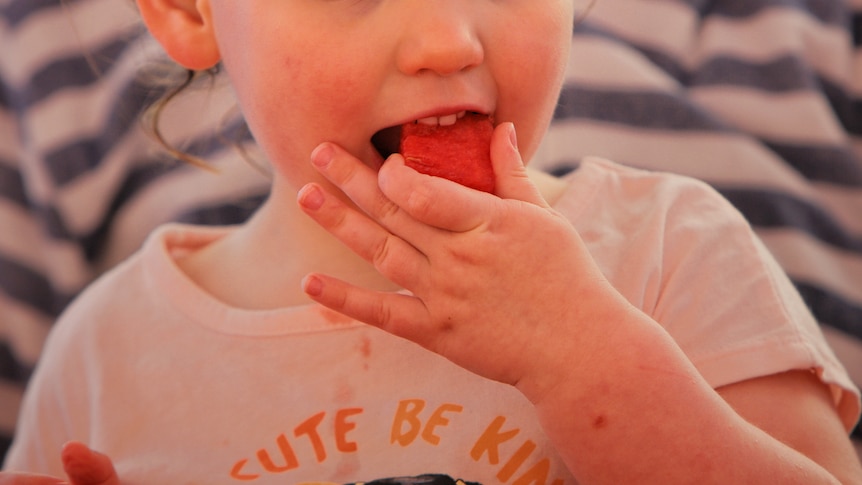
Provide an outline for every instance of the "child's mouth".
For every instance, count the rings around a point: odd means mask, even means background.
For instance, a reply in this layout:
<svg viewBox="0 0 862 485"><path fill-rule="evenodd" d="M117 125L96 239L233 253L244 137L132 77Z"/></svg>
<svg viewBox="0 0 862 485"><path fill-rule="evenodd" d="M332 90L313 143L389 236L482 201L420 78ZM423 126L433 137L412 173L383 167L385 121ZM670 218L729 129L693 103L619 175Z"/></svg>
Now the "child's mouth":
<svg viewBox="0 0 862 485"><path fill-rule="evenodd" d="M402 129L402 125L397 125L391 127L385 128L374 134L371 139L372 144L384 160L389 156L400 151L400 141ZM430 117L414 120L413 123L429 125L451 126L466 115L467 110L452 114L436 117Z"/></svg>
<svg viewBox="0 0 862 485"><path fill-rule="evenodd" d="M372 136L371 141L373 145L383 159L384 160L393 154L399 152L400 146L400 140L402 128L401 125L396 125L379 131Z"/></svg>

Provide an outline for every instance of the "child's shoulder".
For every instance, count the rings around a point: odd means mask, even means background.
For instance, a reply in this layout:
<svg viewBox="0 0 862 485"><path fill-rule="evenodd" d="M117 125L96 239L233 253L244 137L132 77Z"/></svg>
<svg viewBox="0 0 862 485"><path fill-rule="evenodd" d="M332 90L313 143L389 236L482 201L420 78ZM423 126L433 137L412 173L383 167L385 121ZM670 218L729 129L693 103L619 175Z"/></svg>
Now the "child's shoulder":
<svg viewBox="0 0 862 485"><path fill-rule="evenodd" d="M589 156L582 160L570 179L578 182L620 187L650 198L656 198L666 194L672 194L678 192L702 192L710 196L718 195L716 191L704 181L676 173L653 170L622 164L602 157Z"/></svg>
<svg viewBox="0 0 862 485"><path fill-rule="evenodd" d="M641 222L663 220L685 219L710 214L715 222L722 220L733 225L748 226L741 214L713 187L703 181L678 174L637 168L597 157L585 157L574 171L558 179L564 186L553 204L557 209L573 217L573 219L610 217L622 219L628 223L635 218Z"/></svg>
<svg viewBox="0 0 862 485"><path fill-rule="evenodd" d="M167 303L166 295L179 291L186 291L186 285L174 262L175 258L179 257L217 239L231 229L225 228L214 228L171 223L156 228L137 251L93 281L76 297L61 315L56 325L55 332L111 332L121 327L117 322L128 322L143 318Z"/></svg>

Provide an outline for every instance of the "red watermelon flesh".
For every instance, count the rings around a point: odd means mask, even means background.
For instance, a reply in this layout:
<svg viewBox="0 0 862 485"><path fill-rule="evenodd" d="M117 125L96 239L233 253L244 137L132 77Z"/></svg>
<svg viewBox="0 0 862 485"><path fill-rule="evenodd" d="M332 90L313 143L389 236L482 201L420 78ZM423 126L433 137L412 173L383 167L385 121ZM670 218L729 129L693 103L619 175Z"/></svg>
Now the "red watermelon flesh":
<svg viewBox="0 0 862 485"><path fill-rule="evenodd" d="M490 116L474 113L467 113L452 126L430 125L414 122L403 125L400 142L400 151L407 165L422 173L442 177L472 188L492 193L495 185L490 156L490 144L494 126Z"/></svg>

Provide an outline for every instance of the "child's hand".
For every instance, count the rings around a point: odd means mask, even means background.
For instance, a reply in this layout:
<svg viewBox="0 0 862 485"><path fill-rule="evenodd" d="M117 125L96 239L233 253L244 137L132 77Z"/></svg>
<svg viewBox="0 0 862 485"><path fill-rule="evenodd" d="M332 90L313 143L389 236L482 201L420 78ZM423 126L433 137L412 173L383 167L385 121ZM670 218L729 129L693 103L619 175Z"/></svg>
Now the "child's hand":
<svg viewBox="0 0 862 485"><path fill-rule="evenodd" d="M70 442L65 445L61 453L61 457L68 480L41 475L25 473L7 472L0 472L0 485L120 485L120 482L109 457L91 450L84 444L77 442Z"/></svg>
<svg viewBox="0 0 862 485"><path fill-rule="evenodd" d="M444 179L422 175L406 166L398 154L389 158L378 174L335 145L323 145L313 153L313 162L332 183L340 188L364 213L348 206L313 184L300 191L299 203L312 218L367 260L392 281L410 291L412 295L375 292L320 275L310 275L304 282L305 291L315 300L335 310L414 341L477 374L521 387L524 392L536 398L564 378L558 374L584 355L571 352L574 342L592 338L588 328L574 323L589 320L590 310L628 305L605 280L570 223L551 209L528 178L515 144L511 123L498 126L491 144L498 197L465 188Z"/></svg>

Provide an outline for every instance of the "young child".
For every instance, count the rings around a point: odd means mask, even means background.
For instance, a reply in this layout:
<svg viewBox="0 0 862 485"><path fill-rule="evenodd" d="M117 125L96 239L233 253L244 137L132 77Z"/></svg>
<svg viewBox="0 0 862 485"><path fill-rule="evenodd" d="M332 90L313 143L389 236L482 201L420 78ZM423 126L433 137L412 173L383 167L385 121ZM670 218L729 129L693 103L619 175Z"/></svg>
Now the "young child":
<svg viewBox="0 0 862 485"><path fill-rule="evenodd" d="M198 71L221 63L231 79L249 125L274 168L271 197L249 222L239 227L210 228L170 225L155 232L141 251L88 289L57 323L26 397L18 435L7 460L5 483L54 483L68 472L73 484L370 482L520 484L667 483L860 483L862 471L845 434L859 416L859 395L825 343L800 298L739 214L705 185L680 177L635 171L592 159L564 181L527 173L523 162L535 152L553 112L565 65L575 11L574 0L258 0L137 0L150 31L178 63ZM497 181L492 195L408 169L390 141L405 121L437 122L463 112L491 114L497 123L490 149Z"/></svg>

